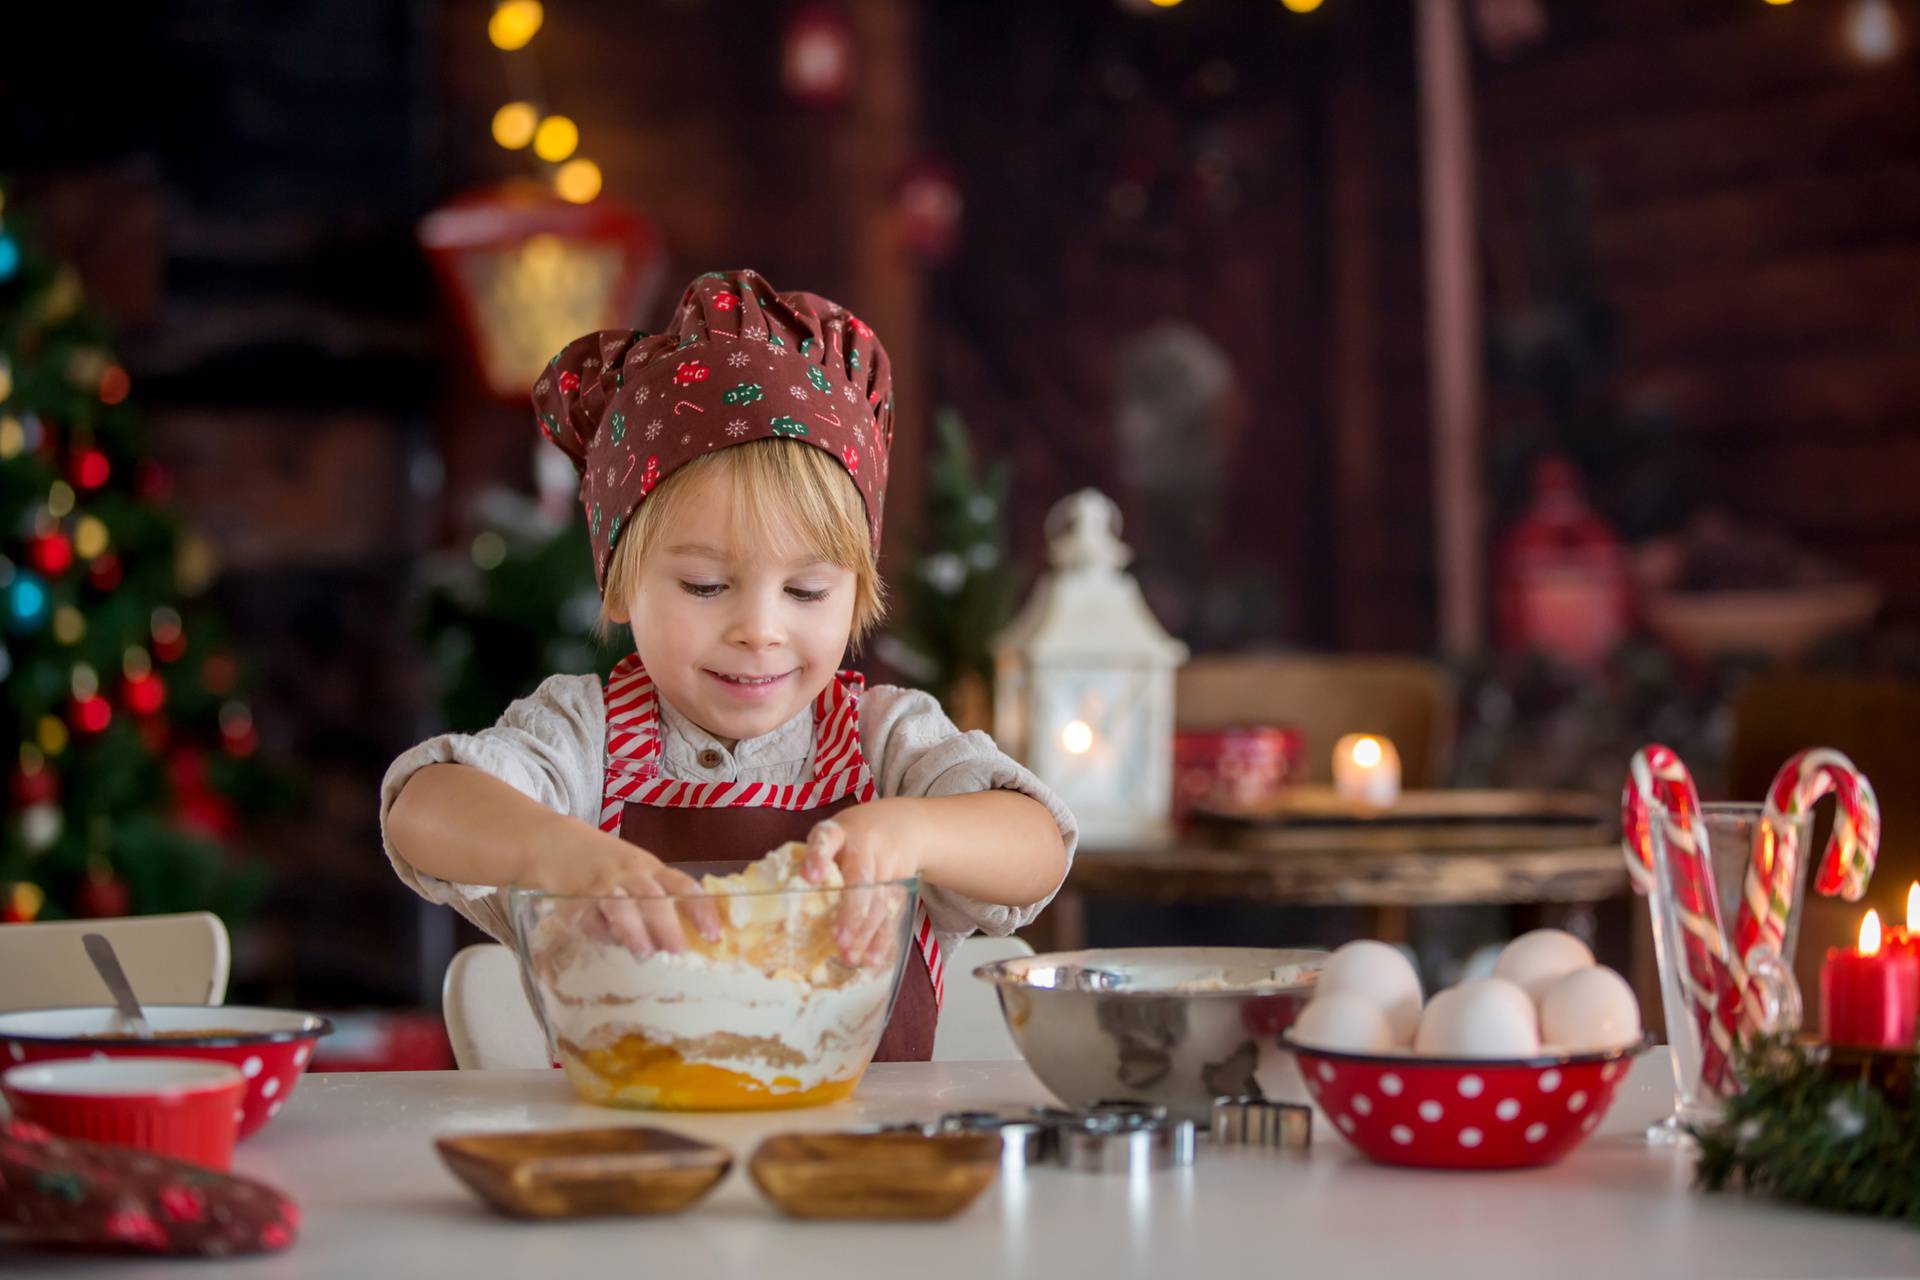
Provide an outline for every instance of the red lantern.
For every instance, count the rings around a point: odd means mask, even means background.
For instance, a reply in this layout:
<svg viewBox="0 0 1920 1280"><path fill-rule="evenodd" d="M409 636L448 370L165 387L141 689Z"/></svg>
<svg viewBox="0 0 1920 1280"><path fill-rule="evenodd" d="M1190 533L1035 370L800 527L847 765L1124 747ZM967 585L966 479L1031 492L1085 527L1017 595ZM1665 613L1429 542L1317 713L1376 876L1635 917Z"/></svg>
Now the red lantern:
<svg viewBox="0 0 1920 1280"><path fill-rule="evenodd" d="M658 291L665 262L664 242L653 224L639 212L605 195L583 206L560 199L543 188L521 182L462 197L426 216L418 230L443 292L461 324L490 391L503 401L522 406L553 355L582 333L631 325L648 310Z"/></svg>
<svg viewBox="0 0 1920 1280"><path fill-rule="evenodd" d="M828 108L840 106L849 95L853 74L853 36L850 22L841 6L831 3L811 3L796 9L789 21L782 39L781 72L783 85L793 98L812 107Z"/></svg>
<svg viewBox="0 0 1920 1280"><path fill-rule="evenodd" d="M894 205L899 221L902 243L922 264L933 265L945 261L957 247L964 203L962 194L950 165L939 159L925 158L912 163L903 174L895 190Z"/></svg>
<svg viewBox="0 0 1920 1280"><path fill-rule="evenodd" d="M1601 666L1626 635L1630 621L1630 589L1626 553L1610 526L1588 505L1577 469L1565 458L1548 457L1535 467L1533 502L1498 547L1498 601L1503 646L1509 650L1549 654L1576 668L1592 669Z"/></svg>

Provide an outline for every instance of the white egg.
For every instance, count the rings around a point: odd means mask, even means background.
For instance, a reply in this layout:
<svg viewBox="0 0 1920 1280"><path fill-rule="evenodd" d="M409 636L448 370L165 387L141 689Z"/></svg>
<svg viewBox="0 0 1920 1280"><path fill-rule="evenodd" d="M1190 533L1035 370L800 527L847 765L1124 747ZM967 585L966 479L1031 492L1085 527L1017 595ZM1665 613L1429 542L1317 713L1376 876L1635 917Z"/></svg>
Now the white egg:
<svg viewBox="0 0 1920 1280"><path fill-rule="evenodd" d="M1304 1045L1340 1051L1371 1053L1387 1052L1396 1047L1385 1014L1369 999L1355 993L1336 992L1320 994L1301 1011L1292 1028L1293 1037Z"/></svg>
<svg viewBox="0 0 1920 1280"><path fill-rule="evenodd" d="M1571 972L1549 988L1541 1003L1541 1032L1545 1040L1571 1052L1585 1052L1622 1047L1637 1042L1643 1033L1639 1003L1630 985L1614 970L1598 966Z"/></svg>
<svg viewBox="0 0 1920 1280"><path fill-rule="evenodd" d="M1321 994L1342 993L1358 995L1370 1001L1383 1012L1395 1044L1403 1048L1411 1044L1420 1019L1423 996L1419 979L1410 962L1397 949L1377 941L1361 940L1348 943L1334 952L1321 972L1316 990Z"/></svg>
<svg viewBox="0 0 1920 1280"><path fill-rule="evenodd" d="M1589 947L1574 935L1558 929L1538 929L1515 938L1501 950L1493 974L1522 988L1537 1005L1548 989L1570 972L1594 966L1595 959Z"/></svg>
<svg viewBox="0 0 1920 1280"><path fill-rule="evenodd" d="M1447 1057L1498 1058L1535 1056L1540 1050L1540 1036L1533 1003L1517 985L1496 977L1468 982L1436 994L1423 1013L1414 1045L1416 1054Z"/></svg>

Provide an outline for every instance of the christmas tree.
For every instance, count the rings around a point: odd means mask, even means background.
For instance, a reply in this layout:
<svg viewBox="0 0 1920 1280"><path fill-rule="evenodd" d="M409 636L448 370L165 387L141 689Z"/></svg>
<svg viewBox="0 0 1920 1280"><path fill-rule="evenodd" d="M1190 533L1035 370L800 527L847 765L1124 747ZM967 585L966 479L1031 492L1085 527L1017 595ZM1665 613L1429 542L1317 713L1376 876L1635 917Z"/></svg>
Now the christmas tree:
<svg viewBox="0 0 1920 1280"><path fill-rule="evenodd" d="M1018 576L1009 556L1005 522L1010 473L1004 460L983 469L976 459L967 427L958 412L948 408L936 415L937 446L930 466L925 518L914 561L897 589L898 615L876 650L911 682L934 693L962 728L985 728L990 718L993 637L1010 622L1017 600Z"/></svg>
<svg viewBox="0 0 1920 1280"><path fill-rule="evenodd" d="M40 250L0 189L0 725L10 777L6 822L0 825L0 922L209 909L231 920L246 913L262 888L263 869L238 863L222 846L241 815L273 803L283 786L257 755L258 739L243 691L242 672L209 608L198 599L213 577L212 553L169 505L169 476L146 452L127 374L112 356L107 324L87 303L77 272Z"/></svg>

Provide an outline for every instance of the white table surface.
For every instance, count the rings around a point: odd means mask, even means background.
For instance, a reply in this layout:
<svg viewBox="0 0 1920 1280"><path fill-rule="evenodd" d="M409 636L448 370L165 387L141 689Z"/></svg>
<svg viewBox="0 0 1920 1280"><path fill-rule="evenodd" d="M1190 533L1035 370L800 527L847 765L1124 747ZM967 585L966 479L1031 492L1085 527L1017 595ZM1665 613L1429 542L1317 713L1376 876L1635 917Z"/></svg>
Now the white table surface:
<svg viewBox="0 0 1920 1280"><path fill-rule="evenodd" d="M603 1278L740 1276L763 1280L863 1280L867 1277L1127 1276L1370 1277L1543 1277L1547 1280L1920 1275L1920 1230L1795 1208L1736 1194L1706 1195L1690 1189L1691 1156L1647 1146L1638 1135L1669 1106L1671 1089L1664 1049L1638 1061L1601 1129L1561 1164L1535 1171L1460 1174L1374 1166L1318 1119L1311 1154L1216 1150L1203 1141L1194 1167L1136 1178L1045 1169L1002 1178L964 1213L943 1223L809 1223L786 1220L761 1198L744 1173L745 1156L767 1133L930 1117L943 1110L1050 1100L1022 1062L876 1065L852 1100L830 1108L751 1115L648 1115L580 1104L557 1071L322 1074L305 1078L279 1118L238 1150L235 1169L293 1193L306 1215L301 1239L289 1252L214 1264L75 1257L0 1248L0 1274L182 1276L195 1266L221 1277L573 1277ZM655 1122L733 1147L737 1167L710 1197L678 1217L529 1224L492 1215L443 1168L430 1139L451 1132Z"/></svg>

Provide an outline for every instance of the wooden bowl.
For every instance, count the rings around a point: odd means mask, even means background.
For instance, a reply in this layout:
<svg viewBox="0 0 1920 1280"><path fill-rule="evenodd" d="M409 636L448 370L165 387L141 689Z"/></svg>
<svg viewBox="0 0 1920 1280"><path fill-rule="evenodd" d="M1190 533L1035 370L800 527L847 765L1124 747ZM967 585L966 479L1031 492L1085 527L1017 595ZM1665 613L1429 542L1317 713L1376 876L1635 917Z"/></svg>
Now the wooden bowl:
<svg viewBox="0 0 1920 1280"><path fill-rule="evenodd" d="M964 1210L993 1180L1000 1168L1002 1141L998 1134L922 1134L907 1132L789 1134L767 1138L749 1159L749 1174L763 1193L788 1215L803 1218L877 1219L943 1219Z"/></svg>
<svg viewBox="0 0 1920 1280"><path fill-rule="evenodd" d="M513 1216L542 1219L618 1215L661 1215L682 1212L708 1194L732 1168L732 1156L726 1150L657 1128L611 1127L578 1130L489 1133L441 1137L435 1143L444 1162L466 1185L493 1208Z"/></svg>

